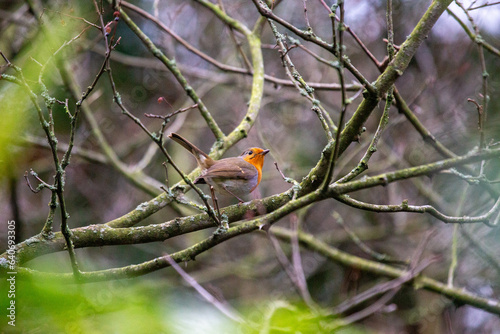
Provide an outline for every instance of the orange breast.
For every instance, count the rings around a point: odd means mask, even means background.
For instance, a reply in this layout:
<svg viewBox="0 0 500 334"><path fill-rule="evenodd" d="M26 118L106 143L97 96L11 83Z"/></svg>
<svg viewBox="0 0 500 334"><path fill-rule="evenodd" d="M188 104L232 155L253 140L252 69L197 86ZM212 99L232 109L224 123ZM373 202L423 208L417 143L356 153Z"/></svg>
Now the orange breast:
<svg viewBox="0 0 500 334"><path fill-rule="evenodd" d="M251 149L255 152L253 155L244 155L242 159L253 165L256 169L258 173L257 185L261 182L262 174L262 169L264 161L264 156L266 155L260 154L265 150L263 150L259 148L255 148Z"/></svg>

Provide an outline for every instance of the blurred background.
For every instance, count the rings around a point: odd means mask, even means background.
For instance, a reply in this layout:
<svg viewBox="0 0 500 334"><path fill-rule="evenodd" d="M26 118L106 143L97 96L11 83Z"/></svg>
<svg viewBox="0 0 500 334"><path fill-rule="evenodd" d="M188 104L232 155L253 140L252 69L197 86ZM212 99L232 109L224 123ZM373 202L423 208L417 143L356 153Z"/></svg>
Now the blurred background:
<svg viewBox="0 0 500 334"><path fill-rule="evenodd" d="M149 332L187 333L246 332L203 300L170 267L135 279L60 288L28 282L19 282L19 323L39 333L137 332L137 328L147 328ZM441 260L423 273L442 282L447 282L454 234L459 255L453 284L492 299L499 299L499 230L478 224L453 227L426 215L406 213L389 214L360 211L330 199L296 212L301 229L350 254L369 258L349 236L339 219L373 250L400 260L409 260L427 231L436 230L425 250L426 255L440 254ZM106 73L86 101L92 118L122 164L139 169L152 180L148 189L137 187L107 161L89 118L81 114L75 138L76 151L66 172L65 193L71 228L104 223L123 215L162 192L157 185L165 183L164 159L142 130L113 104L113 94ZM444 13L395 86L425 127L445 146L460 156L474 149L479 142L477 109L466 99L482 100L483 71L477 46L451 14ZM104 60L105 49L101 33L82 19L99 24L92 2L60 1L0 1L0 50L14 64L22 68L27 81L40 93L37 83L41 67L64 42L82 34L47 65L43 79L51 95L63 102L67 98L71 113L76 102L57 68L65 65L82 91L93 81ZM318 324L307 319L311 316L279 262L265 232L242 236L219 245L182 266L197 282L256 322L268 321L276 326L302 328L302 332L319 332ZM50 193L47 189L34 195L27 186L23 175L32 168L46 182L53 182L54 164L35 111L25 93L15 84L0 80L0 218L0 246L7 240L7 220L15 220L17 243L39 233L47 218ZM291 186L284 182L272 163L277 162L285 175L299 181L315 166L327 141L320 123L309 102L295 88L267 81L258 118L248 136L226 152L225 157L238 155L249 146L270 148L259 193L263 197L286 191ZM167 69L151 54L124 22L118 21L116 36L122 38L110 56L114 81L126 107L152 131L159 131L161 121L145 117L144 113L165 115L193 103ZM357 333L498 333L499 317L468 306L459 308L443 296L409 287L401 290L387 308L342 331ZM227 135L244 117L251 92L252 76L221 70L187 49L151 21L126 8L132 19L168 57L172 58ZM194 1L133 1L201 52L221 63L245 69L245 62L235 43L235 39L249 58L247 41ZM480 215L490 209L494 200L482 187L471 185L455 175L443 173L356 192L351 197L375 204L400 204L404 199L413 205L432 204L448 215ZM318 254L302 250L303 268L312 298L325 309L331 307L386 279L328 261ZM369 165L368 176L443 159L395 108L391 108L388 126ZM213 234L208 230L177 237L160 243L80 249L75 250L82 268L87 271L128 266L183 249ZM345 22L380 62L386 55L386 1L345 1ZM488 144L499 141L500 118L500 56L484 51L489 97L485 131ZM165 133L177 132L208 153L215 139L196 108L173 118ZM338 84L337 70L318 61L298 46L288 52L299 74L309 83ZM394 1L394 39L398 45L406 39L431 2L427 1ZM365 125L366 130L340 158L334 178L340 178L356 166L370 143L384 106L383 101ZM469 10L483 40L497 48L500 44L500 4ZM266 75L287 80L270 26L265 23L261 38ZM345 53L356 68L372 83L380 73L353 38L345 33ZM306 1L308 18L315 34L330 43L332 28L328 13L320 1ZM259 15L252 1L221 1L227 14L252 28ZM300 29L307 29L302 0L280 2L273 11ZM67 253L44 255L26 265L42 271L71 272ZM341 102L339 90L316 89L315 94L334 121L338 120ZM61 146L68 142L69 121L63 105L54 105L55 132ZM165 145L183 171L189 172L197 165L194 159L181 147L168 141ZM350 117L362 99L358 81L346 70L346 83L352 86L346 118ZM168 207L143 221L142 225L162 223L179 215ZM486 163L484 171L488 180L499 180L499 160ZM313 44L301 41L303 46L328 61L336 61L331 54ZM448 9L472 30L463 10L454 3ZM113 9L104 4L104 23L113 20ZM486 1L463 1L465 8L482 6ZM275 225L289 228L290 215ZM169 173L170 186L180 179L173 171ZM278 25L278 30L293 39L298 37ZM13 75L2 60L1 72ZM285 253L290 255L290 245L282 243ZM169 103L157 103L160 96ZM54 230L59 230L59 215ZM41 25L51 33L48 38Z"/></svg>

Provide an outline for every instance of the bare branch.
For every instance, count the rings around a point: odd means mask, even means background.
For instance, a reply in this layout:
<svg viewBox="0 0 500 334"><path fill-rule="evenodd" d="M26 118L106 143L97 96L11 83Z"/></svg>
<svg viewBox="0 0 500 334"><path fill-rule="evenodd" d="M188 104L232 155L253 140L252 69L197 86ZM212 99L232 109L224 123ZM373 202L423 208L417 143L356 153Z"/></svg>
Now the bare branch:
<svg viewBox="0 0 500 334"><path fill-rule="evenodd" d="M166 254L165 253L164 257L171 267L175 269L184 280L200 294L204 299L215 307L225 315L231 319L240 323L244 323L245 321L241 315L226 302L221 302L200 285L193 277L188 274L174 261L170 255Z"/></svg>

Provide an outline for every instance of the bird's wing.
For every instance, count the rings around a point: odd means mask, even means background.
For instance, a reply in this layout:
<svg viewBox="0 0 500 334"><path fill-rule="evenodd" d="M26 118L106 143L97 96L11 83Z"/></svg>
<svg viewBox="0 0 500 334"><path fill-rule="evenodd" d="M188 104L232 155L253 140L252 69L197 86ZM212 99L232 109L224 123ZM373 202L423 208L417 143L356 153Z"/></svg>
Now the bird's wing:
<svg viewBox="0 0 500 334"><path fill-rule="evenodd" d="M206 170L206 172L200 175L199 179L205 178L207 177L211 178L228 179L239 179L248 180L253 178L257 173L256 168L251 164L247 162L240 158L227 158L218 161L212 166Z"/></svg>

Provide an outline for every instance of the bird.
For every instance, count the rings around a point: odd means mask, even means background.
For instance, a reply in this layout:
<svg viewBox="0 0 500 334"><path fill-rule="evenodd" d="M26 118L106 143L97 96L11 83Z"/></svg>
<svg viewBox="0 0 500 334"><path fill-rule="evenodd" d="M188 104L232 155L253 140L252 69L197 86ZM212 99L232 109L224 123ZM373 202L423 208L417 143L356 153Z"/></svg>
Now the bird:
<svg viewBox="0 0 500 334"><path fill-rule="evenodd" d="M256 147L246 149L240 156L214 160L193 144L183 137L176 133L172 133L167 136L189 151L196 159L198 165L202 171L200 175L194 180L194 184L207 184L211 187L213 203L216 204L215 194L213 194L213 190L219 193L227 193L238 199L240 203L245 202L239 197L249 194L255 190L261 181L262 177L262 169L265 156L270 150Z"/></svg>

